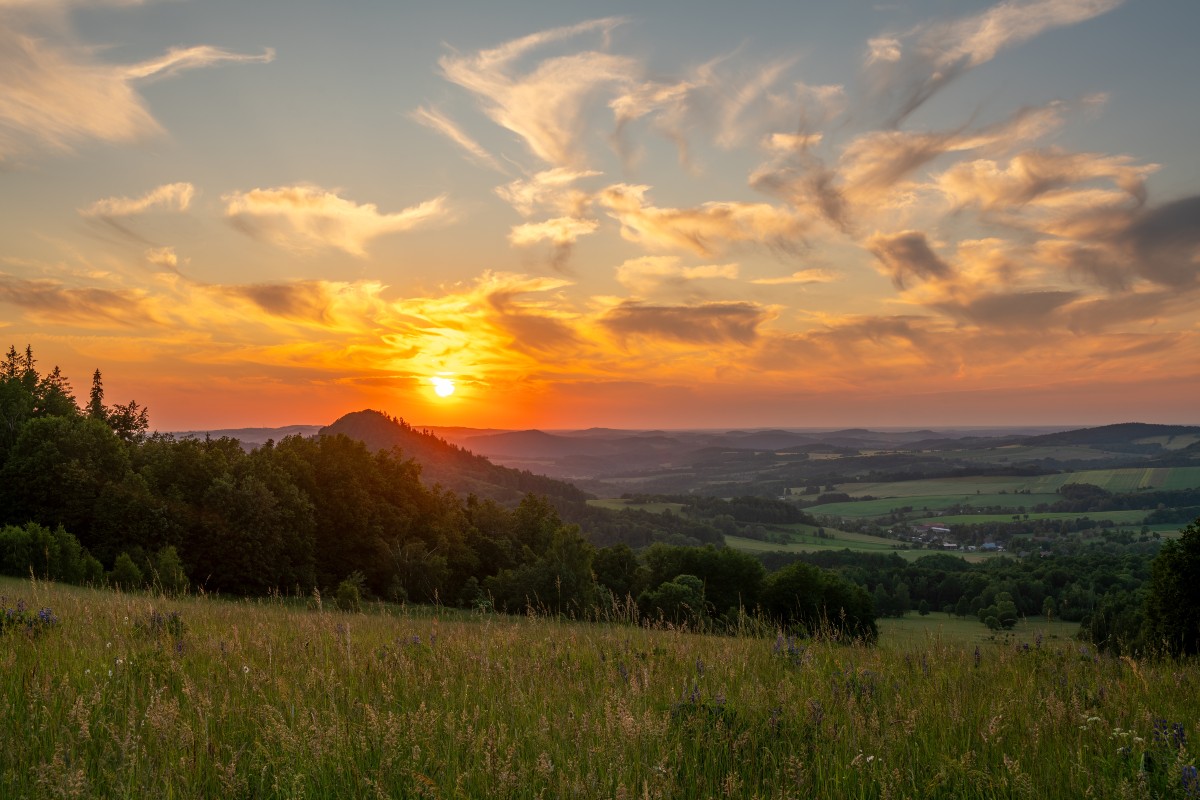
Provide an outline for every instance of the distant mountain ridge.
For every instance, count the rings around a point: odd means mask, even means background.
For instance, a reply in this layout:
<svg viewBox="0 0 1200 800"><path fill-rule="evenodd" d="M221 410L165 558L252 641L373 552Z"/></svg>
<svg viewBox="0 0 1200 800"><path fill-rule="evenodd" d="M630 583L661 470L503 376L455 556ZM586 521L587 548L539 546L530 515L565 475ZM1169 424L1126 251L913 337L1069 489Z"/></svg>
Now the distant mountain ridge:
<svg viewBox="0 0 1200 800"><path fill-rule="evenodd" d="M526 471L494 464L485 457L472 453L446 441L426 430L415 429L403 420L371 409L347 414L319 431L320 435L343 435L362 442L369 448L376 451L399 448L404 457L411 458L421 466L423 483L437 484L463 495L470 494L503 502L513 502L530 492L573 501L583 501L588 495L572 484Z"/></svg>

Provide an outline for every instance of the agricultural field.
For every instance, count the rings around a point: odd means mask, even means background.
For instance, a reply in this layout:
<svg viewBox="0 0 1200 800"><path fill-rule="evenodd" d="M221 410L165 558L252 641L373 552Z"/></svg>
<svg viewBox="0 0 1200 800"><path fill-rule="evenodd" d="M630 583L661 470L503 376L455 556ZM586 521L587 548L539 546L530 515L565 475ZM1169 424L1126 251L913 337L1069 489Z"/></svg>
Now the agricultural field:
<svg viewBox="0 0 1200 800"><path fill-rule="evenodd" d="M1061 512L1033 513L1019 515L1022 519L1037 520L1073 520L1085 516L1095 520L1101 519L1111 521L1119 526L1140 527L1147 513L1143 510L1130 510L1126 511L1094 512L1087 514ZM1013 514L980 514L978 515L951 515L937 516L914 520L915 523L930 524L971 524L1013 521ZM1173 523L1174 527L1179 528L1179 523Z"/></svg>
<svg viewBox="0 0 1200 800"><path fill-rule="evenodd" d="M452 798L937 797L1178 797L1195 761L1187 746L1200 735L1200 667L1195 660L1159 662L1102 657L1061 635L1028 645L1002 639L976 642L941 620L885 622L879 645L796 639L750 621L733 635L709 635L608 621L587 623L528 616L445 615L439 610L381 606L354 615L276 600L247 601L131 595L6 579L0 581L4 605L44 609L44 623L4 628L0 660L0 781L6 797Z"/></svg>
<svg viewBox="0 0 1200 800"><path fill-rule="evenodd" d="M887 482L855 482L838 485L837 490L853 497L873 497L881 499L854 502L825 504L806 509L814 514L860 518L884 517L900 507L910 506L915 510L935 511L958 505L980 508L997 506L1030 509L1040 503L1053 503L1063 498L1055 492L1067 483L1085 483L1095 485L1113 493L1129 493L1150 489L1173 490L1200 486L1200 467L1168 467L1164 468L1129 468L1081 471L1043 476L986 476ZM1114 518L1111 513L1105 513L1104 518Z"/></svg>
<svg viewBox="0 0 1200 800"><path fill-rule="evenodd" d="M669 510L673 513L679 513L683 507L683 503L659 502L650 502L646 503L634 502L620 498L588 499L588 505L618 511L626 509L641 510L653 513L662 513Z"/></svg>
<svg viewBox="0 0 1200 800"><path fill-rule="evenodd" d="M943 552L939 550L919 549L904 549L902 544L894 540L861 534L845 533L846 538L822 539L814 537L805 537L782 544L735 536L725 535L725 543L729 547L751 553L772 552L804 553L847 550L879 554L896 554L908 561L913 561L922 557ZM976 552L957 552L953 554L974 563L996 556L995 554Z"/></svg>

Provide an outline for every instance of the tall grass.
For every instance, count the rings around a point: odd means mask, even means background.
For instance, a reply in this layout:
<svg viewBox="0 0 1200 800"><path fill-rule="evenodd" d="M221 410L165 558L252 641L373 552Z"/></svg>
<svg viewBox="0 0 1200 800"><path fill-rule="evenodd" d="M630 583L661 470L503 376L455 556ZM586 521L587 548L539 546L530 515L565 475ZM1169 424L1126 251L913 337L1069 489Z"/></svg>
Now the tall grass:
<svg viewBox="0 0 1200 800"><path fill-rule="evenodd" d="M2 797L305 798L364 797L801 798L1187 797L1193 743L1200 704L1200 673L1195 662L1139 662L1102 657L1076 644L966 645L934 635L905 645L843 645L758 635L705 635L655 627L374 607L361 615L306 608L283 600L241 601L133 595L6 579L0 581L6 607L22 597L30 608L51 607L59 622L37 634L14 628L0 640L0 784Z"/></svg>

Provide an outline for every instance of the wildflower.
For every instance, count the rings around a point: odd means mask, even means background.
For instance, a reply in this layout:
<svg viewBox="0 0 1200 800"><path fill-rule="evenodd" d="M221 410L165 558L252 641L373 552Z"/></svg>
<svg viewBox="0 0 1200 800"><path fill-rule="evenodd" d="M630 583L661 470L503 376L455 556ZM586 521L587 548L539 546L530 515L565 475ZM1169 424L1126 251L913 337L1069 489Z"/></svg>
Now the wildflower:
<svg viewBox="0 0 1200 800"><path fill-rule="evenodd" d="M1196 766L1192 765L1186 765L1181 768L1181 785L1184 792L1191 796L1200 796L1200 777Z"/></svg>
<svg viewBox="0 0 1200 800"><path fill-rule="evenodd" d="M696 669L699 676L703 677L705 669L703 661L697 657L696 664Z"/></svg>
<svg viewBox="0 0 1200 800"><path fill-rule="evenodd" d="M242 669L243 673L243 674L247 674L251 671L248 665L243 665Z"/></svg>
<svg viewBox="0 0 1200 800"><path fill-rule="evenodd" d="M976 645L974 652L974 659L975 667L978 668L981 662L981 653L979 645Z"/></svg>

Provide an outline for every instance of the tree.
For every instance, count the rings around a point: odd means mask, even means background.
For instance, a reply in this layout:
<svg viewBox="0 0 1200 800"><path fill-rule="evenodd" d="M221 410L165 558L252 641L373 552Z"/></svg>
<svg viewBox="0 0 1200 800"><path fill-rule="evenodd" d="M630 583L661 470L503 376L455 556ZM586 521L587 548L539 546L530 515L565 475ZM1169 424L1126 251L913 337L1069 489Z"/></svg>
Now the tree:
<svg viewBox="0 0 1200 800"><path fill-rule="evenodd" d="M1182 530L1180 539L1165 542L1152 565L1145 607L1147 641L1153 646L1160 646L1171 656L1200 654L1200 581L1196 580L1200 573L1200 517Z"/></svg>
<svg viewBox="0 0 1200 800"><path fill-rule="evenodd" d="M86 410L88 416L94 419L107 422L108 420L108 412L103 402L104 398L104 392L101 371L97 368L94 372L89 397L89 401Z"/></svg>
<svg viewBox="0 0 1200 800"><path fill-rule="evenodd" d="M662 583L652 591L643 592L639 598L639 605L645 614L652 617L661 616L674 623L695 623L707 618L704 584L697 576L682 574L670 581Z"/></svg>
<svg viewBox="0 0 1200 800"><path fill-rule="evenodd" d="M1057 614L1057 609L1053 597L1048 595L1043 602L1042 612L1048 622L1052 620Z"/></svg>

